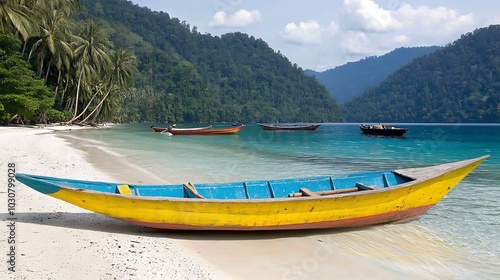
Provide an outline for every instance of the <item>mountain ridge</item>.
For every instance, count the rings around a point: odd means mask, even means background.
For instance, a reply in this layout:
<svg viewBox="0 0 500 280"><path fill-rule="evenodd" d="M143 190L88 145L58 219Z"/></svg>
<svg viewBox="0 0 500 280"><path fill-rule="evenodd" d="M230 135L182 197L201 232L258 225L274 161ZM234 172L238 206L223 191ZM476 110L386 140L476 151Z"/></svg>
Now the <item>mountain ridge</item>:
<svg viewBox="0 0 500 280"><path fill-rule="evenodd" d="M431 54L418 58L398 70L377 86L369 90L361 96L355 98L344 106L344 112L348 121L355 122L394 122L469 123L476 122L481 123L500 122L500 25L491 25L488 27L480 28L462 35L458 40Z"/></svg>
<svg viewBox="0 0 500 280"><path fill-rule="evenodd" d="M336 99L340 104L344 104L356 97L361 95L367 90L380 83L391 74L401 67L410 62L415 58L429 54L437 50L443 48L438 46L430 46L426 47L401 47L383 55L379 56L370 56L354 62L350 62L321 72L305 69L306 74L315 76L321 84L326 87L332 97Z"/></svg>

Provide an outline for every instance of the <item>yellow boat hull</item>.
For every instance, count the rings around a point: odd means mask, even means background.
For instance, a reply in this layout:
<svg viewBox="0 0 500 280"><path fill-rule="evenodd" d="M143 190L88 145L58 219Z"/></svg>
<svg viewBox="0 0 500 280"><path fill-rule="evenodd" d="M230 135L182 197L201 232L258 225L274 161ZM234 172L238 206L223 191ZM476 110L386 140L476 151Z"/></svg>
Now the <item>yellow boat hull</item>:
<svg viewBox="0 0 500 280"><path fill-rule="evenodd" d="M404 222L418 217L436 204L470 172L480 164L487 156L476 159L442 165L430 169L420 168L399 170L401 174L410 177L416 176L415 180L394 187L365 192L350 193L326 196L251 200L242 198L238 200L148 197L103 193L73 188L62 188L58 191L48 195L68 202L85 209L134 224L159 229L220 230L265 230L348 227L358 227L393 222Z"/></svg>

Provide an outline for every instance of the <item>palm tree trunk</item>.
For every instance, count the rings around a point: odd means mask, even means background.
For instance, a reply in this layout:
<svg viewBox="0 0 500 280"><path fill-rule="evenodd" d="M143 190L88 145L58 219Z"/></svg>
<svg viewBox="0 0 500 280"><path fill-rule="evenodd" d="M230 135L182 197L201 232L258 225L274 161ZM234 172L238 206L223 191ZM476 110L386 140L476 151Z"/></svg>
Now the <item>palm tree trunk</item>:
<svg viewBox="0 0 500 280"><path fill-rule="evenodd" d="M68 87L70 82L69 79L69 74L67 77L65 86L63 90L60 102L61 107L62 106L64 99L66 91L67 93L67 89Z"/></svg>
<svg viewBox="0 0 500 280"><path fill-rule="evenodd" d="M80 88L82 76L83 74L83 70L81 70L78 81L77 88L75 103L75 107L73 117L69 122L70 123L71 123L77 118L75 118L77 114L78 106L78 101Z"/></svg>
<svg viewBox="0 0 500 280"><path fill-rule="evenodd" d="M73 110L74 104L74 99L70 98L68 98L69 102L68 101L65 107L65 110L69 112L71 112Z"/></svg>
<svg viewBox="0 0 500 280"><path fill-rule="evenodd" d="M61 76L61 71L59 71L58 74L58 76L55 90L54 95L54 103L55 103L58 91L58 88L60 84Z"/></svg>
<svg viewBox="0 0 500 280"><path fill-rule="evenodd" d="M42 75L44 63L43 58L40 63L40 67L38 73L39 78L41 75Z"/></svg>
<svg viewBox="0 0 500 280"><path fill-rule="evenodd" d="M89 102L88 102L86 106L78 116L74 117L73 118L73 119L69 121L71 122L81 117L87 110L90 105L94 99L98 94L100 91L99 89L92 97ZM85 118L82 122L86 120L89 117Z"/></svg>
<svg viewBox="0 0 500 280"><path fill-rule="evenodd" d="M26 50L27 44L27 40L23 42L22 56L23 58ZM29 61L29 58L28 59Z"/></svg>
<svg viewBox="0 0 500 280"><path fill-rule="evenodd" d="M52 58L49 62L49 64L47 68L44 82L45 86L47 84L48 76L49 76L50 68L52 62Z"/></svg>
<svg viewBox="0 0 500 280"><path fill-rule="evenodd" d="M98 118L99 115L103 107L103 103L101 106L98 106L99 108L96 113L95 112L93 119L92 117L91 123L95 123L97 118Z"/></svg>
<svg viewBox="0 0 500 280"><path fill-rule="evenodd" d="M81 121L82 123L84 122L100 108L110 93L112 88L113 87L110 87L107 92L105 96L104 96L100 102L92 112L88 115Z"/></svg>

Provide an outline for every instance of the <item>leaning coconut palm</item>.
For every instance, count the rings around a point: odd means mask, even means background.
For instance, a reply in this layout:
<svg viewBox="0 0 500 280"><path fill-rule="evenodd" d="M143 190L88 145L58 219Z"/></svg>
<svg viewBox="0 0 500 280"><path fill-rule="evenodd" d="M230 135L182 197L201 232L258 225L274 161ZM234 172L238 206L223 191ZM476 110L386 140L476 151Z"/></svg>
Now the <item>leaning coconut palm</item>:
<svg viewBox="0 0 500 280"><path fill-rule="evenodd" d="M110 63L110 59L108 54L111 46L111 43L104 32L103 28L92 21L85 24L84 28L74 43L74 54L78 78L77 79L76 91L74 101L74 107L73 118L68 122L71 123L78 119L82 114L78 114L79 96L83 80L90 81L93 76L100 76L104 74L104 69L106 69Z"/></svg>
<svg viewBox="0 0 500 280"><path fill-rule="evenodd" d="M86 105L78 116L76 116L75 120L78 119L86 113L90 106L94 104L94 106L96 102L94 102L98 96L103 96L103 90L105 86L102 80L95 77L91 77L95 79L95 81L90 81L84 80L84 86L82 91L85 95L86 93L86 98L81 99L88 100ZM91 96L91 98L90 99L87 97Z"/></svg>
<svg viewBox="0 0 500 280"><path fill-rule="evenodd" d="M101 119L110 120L117 116L117 110L120 106L120 100L119 91L117 87L115 86L111 93L108 96L102 104L94 114L92 119L90 122L91 124L95 124L98 118Z"/></svg>
<svg viewBox="0 0 500 280"><path fill-rule="evenodd" d="M92 115L97 111L98 113L94 116L93 120L95 120L98 116L103 104L110 94L115 86L119 90L124 89L128 87L132 84L133 80L132 76L137 64L137 60L135 56L131 54L126 50L121 49L116 52L112 52L111 57L111 62L109 70L109 79L107 84L108 88L106 93L99 103L90 114L85 117L81 122L84 122Z"/></svg>

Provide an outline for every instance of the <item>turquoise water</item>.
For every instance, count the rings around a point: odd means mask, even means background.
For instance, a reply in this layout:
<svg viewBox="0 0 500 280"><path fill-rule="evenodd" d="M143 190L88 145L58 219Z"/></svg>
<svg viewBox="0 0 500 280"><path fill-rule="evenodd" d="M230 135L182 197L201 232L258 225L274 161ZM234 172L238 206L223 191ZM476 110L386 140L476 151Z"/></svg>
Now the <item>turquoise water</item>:
<svg viewBox="0 0 500 280"><path fill-rule="evenodd" d="M443 275L451 275L450 279L466 279L470 278L489 279L500 278L500 245L500 125L466 125L394 124L410 128L405 138L387 138L363 135L356 124L323 124L315 131L263 131L258 125L249 125L235 135L201 136L169 136L151 131L150 124L115 125L112 129L73 132L75 136L91 141L107 151L123 157L129 163L153 174L171 183L200 182L219 182L300 177L318 175L332 175L344 173L425 166L478 157L487 154L491 156L465 179L438 204L422 217L409 223L424 234L430 233L445 244L462 253L460 258L443 260L441 255L434 264L427 259L421 261L433 265L453 268L439 268Z"/></svg>

